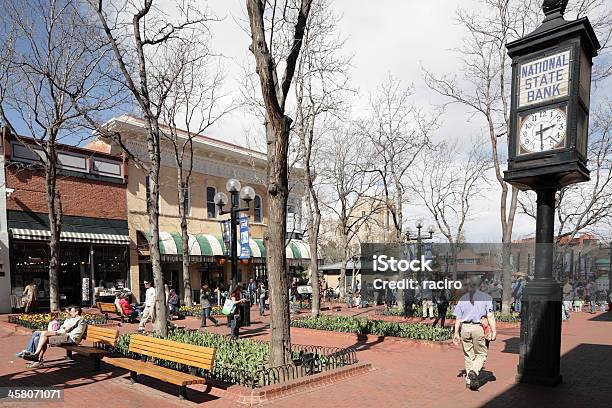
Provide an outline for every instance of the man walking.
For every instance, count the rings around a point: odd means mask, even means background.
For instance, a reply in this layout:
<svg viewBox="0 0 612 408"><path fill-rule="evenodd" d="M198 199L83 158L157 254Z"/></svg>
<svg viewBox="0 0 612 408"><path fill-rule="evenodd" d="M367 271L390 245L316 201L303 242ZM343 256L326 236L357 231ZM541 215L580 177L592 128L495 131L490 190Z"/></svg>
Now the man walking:
<svg viewBox="0 0 612 408"><path fill-rule="evenodd" d="M146 289L145 298L145 302L144 307L140 321L138 331L140 332L144 332L145 326L149 319L153 322L155 319L155 302L156 292L154 287L152 287L151 283L147 281L144 281L144 285Z"/></svg>
<svg viewBox="0 0 612 408"><path fill-rule="evenodd" d="M422 314L423 320L427 318L432 319L434 318L433 297L433 292L427 279L426 279L420 284L422 285L420 293L421 293L422 309Z"/></svg>
<svg viewBox="0 0 612 408"><path fill-rule="evenodd" d="M247 288L249 299L250 306L252 306L255 302L255 293L257 289L257 285L255 281L251 278L248 284Z"/></svg>
<svg viewBox="0 0 612 408"><path fill-rule="evenodd" d="M478 290L480 283L480 278L476 276L472 276L469 280L469 291L461 297L457 305L454 310L454 314L456 318L454 329L453 343L457 345L461 342L464 354L466 373L466 386L472 390L477 390L480 386L478 376L486 360L488 351L486 340L495 340L496 336L496 324L494 316L491 296ZM489 335L485 337L485 331L482 321L486 317L488 325L491 331Z"/></svg>

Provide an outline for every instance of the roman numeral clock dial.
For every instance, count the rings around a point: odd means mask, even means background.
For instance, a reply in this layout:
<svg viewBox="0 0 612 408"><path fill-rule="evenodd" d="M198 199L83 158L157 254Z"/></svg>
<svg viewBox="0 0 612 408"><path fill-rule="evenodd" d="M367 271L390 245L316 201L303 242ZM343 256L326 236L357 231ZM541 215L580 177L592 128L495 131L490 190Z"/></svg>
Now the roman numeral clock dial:
<svg viewBox="0 0 612 408"><path fill-rule="evenodd" d="M536 153L565 147L566 125L566 115L564 111L556 108L539 111L528 115L524 117L520 126L519 145L519 154Z"/></svg>

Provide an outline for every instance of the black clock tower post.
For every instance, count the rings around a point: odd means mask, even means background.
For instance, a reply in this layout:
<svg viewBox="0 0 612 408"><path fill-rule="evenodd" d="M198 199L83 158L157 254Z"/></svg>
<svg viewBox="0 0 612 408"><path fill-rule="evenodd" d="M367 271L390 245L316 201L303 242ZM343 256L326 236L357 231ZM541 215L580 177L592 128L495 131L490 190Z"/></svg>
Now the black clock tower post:
<svg viewBox="0 0 612 408"><path fill-rule="evenodd" d="M530 34L507 45L508 53L512 60L512 85L508 169L504 174L504 180L523 190L535 190L537 195L535 266L534 279L527 284L523 292L520 338L521 343L517 379L520 382L553 386L561 382L560 361L562 298L561 284L553 276L554 226L556 192L568 185L589 180L587 160L589 103L592 60L601 46L587 17L567 22L563 17L568 0L545 0L542 7L545 17L541 25Z"/></svg>

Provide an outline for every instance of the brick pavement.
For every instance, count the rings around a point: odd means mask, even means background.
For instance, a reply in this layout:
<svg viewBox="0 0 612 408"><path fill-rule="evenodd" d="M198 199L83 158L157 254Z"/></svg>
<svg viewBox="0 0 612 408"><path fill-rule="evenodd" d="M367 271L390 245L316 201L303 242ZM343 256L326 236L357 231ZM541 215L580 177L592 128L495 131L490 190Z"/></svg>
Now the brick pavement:
<svg viewBox="0 0 612 408"><path fill-rule="evenodd" d="M292 329L292 339L294 343L341 347L353 345L357 348L359 360L372 363L374 371L335 384L268 403L266 407L287 407L305 404L322 407L373 407L382 404L386 407L479 407L484 406L513 407L529 405L541 407L609 407L612 388L612 314L575 313L569 321L563 325L562 350L562 364L563 384L553 389L515 384L514 378L518 361L518 327L500 328L498 341L493 343L486 368L496 378L483 386L479 392L472 392L466 389L464 379L459 376L463 361L462 353L458 349L446 348L417 347L404 342L371 336L367 339L310 330ZM235 405L220 397L224 391L214 387L202 394L203 386L192 386L188 395L192 402L182 402L175 397L175 387L153 380L144 380L142 384L131 385L124 370L103 368L100 372L93 373L89 360L69 365L62 362L62 350L52 348L47 357L58 361L40 370L26 370L24 362L13 355L27 342L27 335L15 332L12 325L0 322L0 386L15 385L56 385L66 387L64 407L88 406L93 407L128 407L153 406L158 403L167 406L191 406L230 407ZM265 341L269 335L267 317L260 320L253 308L253 326L241 330L242 336ZM197 327L199 322L194 317L176 323L182 326ZM225 335L227 326L207 329ZM120 331L134 330L136 325L124 324ZM360 310L341 310L342 314L364 313ZM6 316L0 316L0 320L6 322Z"/></svg>

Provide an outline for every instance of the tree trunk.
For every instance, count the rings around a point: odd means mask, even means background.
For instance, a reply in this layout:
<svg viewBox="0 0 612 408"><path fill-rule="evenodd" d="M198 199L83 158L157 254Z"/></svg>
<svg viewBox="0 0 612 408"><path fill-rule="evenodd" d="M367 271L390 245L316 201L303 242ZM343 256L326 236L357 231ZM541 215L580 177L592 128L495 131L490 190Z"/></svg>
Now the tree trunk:
<svg viewBox="0 0 612 408"><path fill-rule="evenodd" d="M317 205L316 208L313 212L313 216L311 219L311 225L309 233L310 261L310 267L312 290L312 298L311 313L314 318L320 315L320 289L318 271L318 242L320 223L321 215Z"/></svg>
<svg viewBox="0 0 612 408"><path fill-rule="evenodd" d="M159 177L160 159L159 132L156 137L149 137L149 155L152 159L150 172L151 182L150 194L147 198L149 201L149 221L151 230L150 253L154 284L156 292L155 315L155 319L153 325L155 332L166 338L168 333L166 300L165 297L163 275L161 264L161 256L159 246Z"/></svg>
<svg viewBox="0 0 612 408"><path fill-rule="evenodd" d="M50 247L49 268L50 311L57 311L60 309L59 296L59 273L60 261L59 257L62 214L61 205L61 197L56 188L57 172L57 158L54 143L48 143L49 156L45 165L46 193L49 220L50 236L49 249Z"/></svg>
<svg viewBox="0 0 612 408"><path fill-rule="evenodd" d="M342 262L340 270L339 283L339 298L345 298L346 294L346 289L345 285L346 279L346 268L348 260L348 241L347 237L344 233L341 238L342 252Z"/></svg>
<svg viewBox="0 0 612 408"><path fill-rule="evenodd" d="M266 234L267 246L266 244L267 254L266 258L270 293L270 322L271 334L269 363L271 368L292 363L291 354L290 323L289 307L288 284L285 249L286 225L286 213L288 193L288 167L287 156L289 136L290 120L284 115L279 123L274 123L270 119L266 125L267 140L268 172L267 176L269 215L268 226Z"/></svg>
<svg viewBox="0 0 612 408"><path fill-rule="evenodd" d="M190 273L189 268L190 264L189 259L189 237L188 232L187 209L185 207L185 193L190 186L184 184L182 171L180 168L177 170L179 194L179 211L181 232L183 244L182 253L182 264L183 286L183 290L184 306L192 306L192 287L190 279Z"/></svg>

